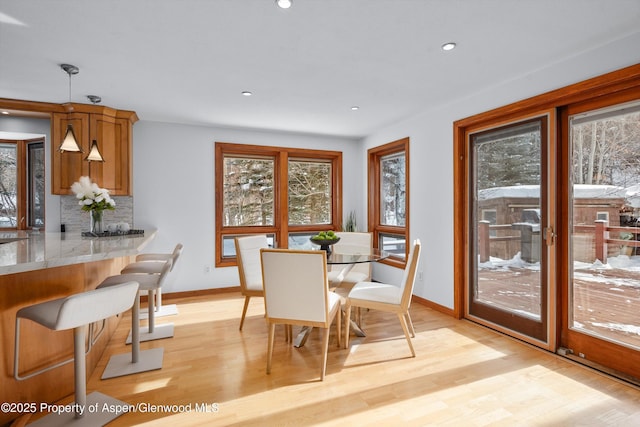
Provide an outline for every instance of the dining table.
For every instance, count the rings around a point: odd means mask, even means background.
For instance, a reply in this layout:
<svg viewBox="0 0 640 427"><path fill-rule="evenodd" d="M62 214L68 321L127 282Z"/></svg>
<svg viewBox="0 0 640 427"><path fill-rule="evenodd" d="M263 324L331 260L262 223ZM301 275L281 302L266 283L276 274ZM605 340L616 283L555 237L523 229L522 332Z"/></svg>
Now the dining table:
<svg viewBox="0 0 640 427"><path fill-rule="evenodd" d="M340 268L337 276L333 277L328 286L334 289L338 288L345 277L356 264L365 263L377 262L387 258L391 255L389 252L381 250L377 248L372 248L367 252L363 251L353 252L340 252L339 247L327 252L327 266L337 266ZM294 347L303 347L313 327L303 327L294 340ZM357 336L365 337L365 333L355 321L349 319L352 329Z"/></svg>

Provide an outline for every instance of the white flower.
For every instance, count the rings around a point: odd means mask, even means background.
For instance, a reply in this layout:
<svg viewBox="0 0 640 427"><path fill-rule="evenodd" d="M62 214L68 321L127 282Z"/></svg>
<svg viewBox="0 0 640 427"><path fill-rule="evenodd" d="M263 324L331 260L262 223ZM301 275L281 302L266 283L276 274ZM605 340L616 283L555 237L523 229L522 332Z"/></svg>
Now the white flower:
<svg viewBox="0 0 640 427"><path fill-rule="evenodd" d="M89 177L84 176L80 177L79 181L72 184L71 189L76 195L76 198L79 199L79 205L82 206L82 210L89 211L101 211L106 209L111 210L115 209L115 202L110 198L108 190L100 188L96 183L92 183Z"/></svg>

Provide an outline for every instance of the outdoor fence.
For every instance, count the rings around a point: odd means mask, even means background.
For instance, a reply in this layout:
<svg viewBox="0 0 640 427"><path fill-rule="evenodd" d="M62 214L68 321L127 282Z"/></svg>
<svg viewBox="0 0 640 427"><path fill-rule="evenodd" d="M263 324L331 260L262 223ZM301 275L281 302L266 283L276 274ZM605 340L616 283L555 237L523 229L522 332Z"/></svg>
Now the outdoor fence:
<svg viewBox="0 0 640 427"><path fill-rule="evenodd" d="M481 263L489 261L491 256L503 259L510 259L520 251L522 260L532 263L539 261L540 247L540 224L522 223L492 225L487 221L479 221L478 234L479 241L478 245L479 259ZM604 220L596 220L594 225L574 225L574 259L586 262L593 262L599 260L606 265L609 256L624 255L634 255L640 246L638 239L640 235L640 227L608 226L608 222Z"/></svg>

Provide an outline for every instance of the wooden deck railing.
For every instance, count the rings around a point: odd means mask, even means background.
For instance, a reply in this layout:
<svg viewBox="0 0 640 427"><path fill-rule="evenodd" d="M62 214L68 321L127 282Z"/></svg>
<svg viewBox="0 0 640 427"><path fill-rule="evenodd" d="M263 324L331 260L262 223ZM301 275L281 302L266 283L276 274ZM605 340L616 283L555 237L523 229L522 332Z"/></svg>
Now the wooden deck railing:
<svg viewBox="0 0 640 427"><path fill-rule="evenodd" d="M594 225L582 225L574 227L574 232L593 232L595 235L595 256L596 260L600 260L603 264L607 264L608 252L608 245L613 244L635 248L640 247L640 241L615 238L610 238L610 232L625 233L630 233L634 235L640 234L640 227L608 226L608 221L604 220L596 220Z"/></svg>
<svg viewBox="0 0 640 427"><path fill-rule="evenodd" d="M480 262L486 262L490 260L491 244L496 242L519 241L522 258L526 261L533 260L532 254L526 252L531 249L531 244L534 240L534 236L539 236L539 230L534 229L537 224L533 224L529 227L524 224L511 224L491 225L488 221L480 220L478 230L479 244L478 249ZM595 260L599 260L606 265L607 261L609 246L611 244L636 248L640 247L640 241L636 240L630 240L610 237L610 233L629 233L635 236L640 234L640 227L608 226L608 222L604 220L596 220L594 225L578 225L574 226L574 233L581 233L594 234L595 248ZM491 236L491 231L508 230L519 231L519 234L502 236Z"/></svg>

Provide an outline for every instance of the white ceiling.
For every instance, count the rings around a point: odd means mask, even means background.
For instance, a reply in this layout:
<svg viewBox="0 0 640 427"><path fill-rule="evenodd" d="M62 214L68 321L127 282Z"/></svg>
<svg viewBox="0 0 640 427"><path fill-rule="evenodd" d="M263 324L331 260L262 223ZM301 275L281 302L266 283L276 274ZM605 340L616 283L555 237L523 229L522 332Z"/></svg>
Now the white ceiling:
<svg viewBox="0 0 640 427"><path fill-rule="evenodd" d="M292 9L278 9L273 0L0 0L0 97L60 103L69 101L69 77L58 65L67 62L80 67L80 73L72 77L71 101L87 103L86 94L101 95L103 105L135 111L142 120L288 131L357 137L368 135L382 127L431 108L542 69L565 58L640 32L640 0L294 0ZM439 46L453 40L459 47L444 53ZM245 89L254 93L250 98L240 95Z"/></svg>

